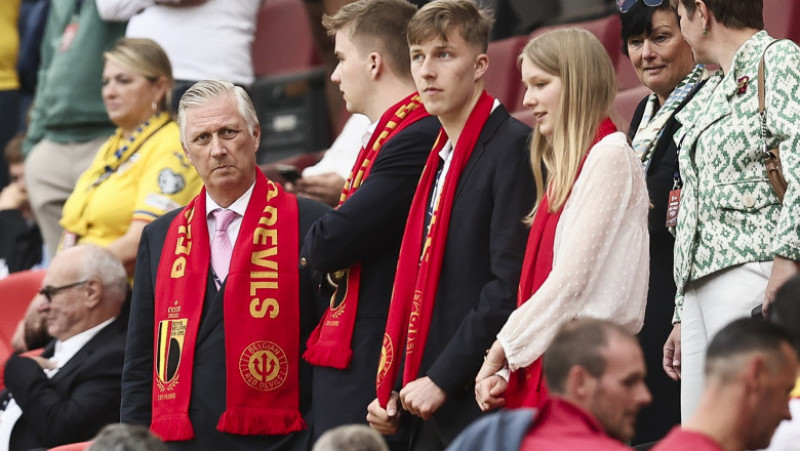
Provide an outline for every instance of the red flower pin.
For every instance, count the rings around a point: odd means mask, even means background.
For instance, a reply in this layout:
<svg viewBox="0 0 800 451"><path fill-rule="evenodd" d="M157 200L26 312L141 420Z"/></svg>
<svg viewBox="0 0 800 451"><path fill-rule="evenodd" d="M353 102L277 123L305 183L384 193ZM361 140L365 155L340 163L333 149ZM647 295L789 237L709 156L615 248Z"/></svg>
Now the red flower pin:
<svg viewBox="0 0 800 451"><path fill-rule="evenodd" d="M738 94L740 95L745 93L747 89L747 86L749 81L749 77L747 76L743 76L737 80L737 84L738 88L737 93Z"/></svg>

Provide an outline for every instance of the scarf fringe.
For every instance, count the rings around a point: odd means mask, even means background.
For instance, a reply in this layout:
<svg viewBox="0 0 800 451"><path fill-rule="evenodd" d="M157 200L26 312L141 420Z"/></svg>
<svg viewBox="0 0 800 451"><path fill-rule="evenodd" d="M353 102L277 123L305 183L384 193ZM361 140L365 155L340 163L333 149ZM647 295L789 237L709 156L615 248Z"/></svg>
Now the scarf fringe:
<svg viewBox="0 0 800 451"><path fill-rule="evenodd" d="M348 369L353 353L352 349L348 347L344 348L341 344L334 341L319 341L320 331L320 326L318 326L311 335L307 342L307 348L302 357L309 363L313 365L335 368L336 369Z"/></svg>
<svg viewBox="0 0 800 451"><path fill-rule="evenodd" d="M223 413L217 425L217 430L228 433L242 435L284 435L288 433L305 430L307 426L303 418L297 410L283 409L261 409L241 407L231 407Z"/></svg>
<svg viewBox="0 0 800 451"><path fill-rule="evenodd" d="M164 415L158 418L153 419L151 423L150 430L164 441L184 441L194 438L194 432L193 427L187 415L183 414L173 414L171 415Z"/></svg>

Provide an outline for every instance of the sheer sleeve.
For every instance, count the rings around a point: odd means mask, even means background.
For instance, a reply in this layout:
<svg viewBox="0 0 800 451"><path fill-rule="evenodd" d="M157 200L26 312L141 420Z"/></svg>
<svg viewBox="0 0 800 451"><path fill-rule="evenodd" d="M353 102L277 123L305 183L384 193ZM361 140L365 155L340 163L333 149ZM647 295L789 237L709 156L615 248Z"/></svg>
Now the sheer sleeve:
<svg viewBox="0 0 800 451"><path fill-rule="evenodd" d="M648 200L642 167L621 134L614 134L604 139L592 149L559 221L555 243L553 269L544 283L535 294L512 314L498 336L512 370L529 365L543 354L558 329L565 323L581 315L614 320L635 332L641 328L647 287L649 253L647 225Z"/></svg>

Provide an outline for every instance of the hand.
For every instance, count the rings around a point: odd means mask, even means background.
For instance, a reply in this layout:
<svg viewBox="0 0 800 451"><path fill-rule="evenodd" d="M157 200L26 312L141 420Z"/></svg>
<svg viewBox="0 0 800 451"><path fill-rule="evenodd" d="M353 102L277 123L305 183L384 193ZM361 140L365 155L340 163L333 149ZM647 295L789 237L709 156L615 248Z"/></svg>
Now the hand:
<svg viewBox="0 0 800 451"><path fill-rule="evenodd" d="M313 199L331 206L337 206L343 188L346 181L336 173L328 173L319 175L304 177L295 181L293 189L300 196Z"/></svg>
<svg viewBox="0 0 800 451"><path fill-rule="evenodd" d="M381 407L377 398L370 403L367 408L368 413L366 418L371 428L384 435L392 435L397 433L400 416L400 412L397 408L397 404L399 396L398 393L393 391L385 409Z"/></svg>
<svg viewBox="0 0 800 451"><path fill-rule="evenodd" d="M777 255L773 258L773 265L772 270L765 292L765 298L762 304L762 312L765 318L768 316L769 306L774 300L777 292L784 283L793 276L799 273L797 262Z"/></svg>
<svg viewBox="0 0 800 451"><path fill-rule="evenodd" d="M407 384L400 392L400 398L403 408L412 414L420 417L424 420L428 420L438 409L444 402L446 398L445 392L434 383L428 376L418 379Z"/></svg>
<svg viewBox="0 0 800 451"><path fill-rule="evenodd" d="M498 340L495 341L485 357L484 362L476 377L476 385L485 379L493 375L500 369L505 366L507 361L504 350Z"/></svg>
<svg viewBox="0 0 800 451"><path fill-rule="evenodd" d="M27 358L34 360L43 370L50 369L55 369L57 366L56 362L47 359L39 356L28 356Z"/></svg>
<svg viewBox="0 0 800 451"><path fill-rule="evenodd" d="M662 366L667 375L672 379L678 381L681 377L681 324L677 323L668 337L663 348L663 355Z"/></svg>
<svg viewBox="0 0 800 451"><path fill-rule="evenodd" d="M476 400L481 410L485 412L496 409L505 405L506 399L502 396L506 390L509 383L500 376L494 375L477 382L475 388L475 392Z"/></svg>
<svg viewBox="0 0 800 451"><path fill-rule="evenodd" d="M0 191L0 210L13 210L20 209L27 201L27 194L21 183L11 183Z"/></svg>

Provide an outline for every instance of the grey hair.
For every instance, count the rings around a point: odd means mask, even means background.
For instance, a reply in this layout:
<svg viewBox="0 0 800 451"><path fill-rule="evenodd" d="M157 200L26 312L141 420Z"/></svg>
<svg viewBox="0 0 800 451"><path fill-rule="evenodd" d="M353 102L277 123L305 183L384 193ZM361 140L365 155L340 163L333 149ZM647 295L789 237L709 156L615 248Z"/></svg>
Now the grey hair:
<svg viewBox="0 0 800 451"><path fill-rule="evenodd" d="M227 81L215 80L203 80L196 83L185 92L181 98L179 104L177 118L177 122L179 126L181 143L186 147L187 145L186 128L186 109L191 108L199 107L218 97L226 95L232 95L236 101L238 111L246 121L249 132L253 137L257 125L259 124L257 115L252 101L246 91L242 88Z"/></svg>
<svg viewBox="0 0 800 451"><path fill-rule="evenodd" d="M345 425L337 427L326 432L321 436L312 449L312 451L390 451L384 440L378 432L361 423L356 425Z"/></svg>
<svg viewBox="0 0 800 451"><path fill-rule="evenodd" d="M80 269L81 279L97 278L102 282L104 297L104 301L124 302L127 295L128 285L127 273L119 258L106 249L96 245L90 244L77 246L84 249L81 254Z"/></svg>
<svg viewBox="0 0 800 451"><path fill-rule="evenodd" d="M140 425L122 424L110 424L103 428L100 432L93 440L87 451L167 451L167 447L160 439L150 432L148 428Z"/></svg>

